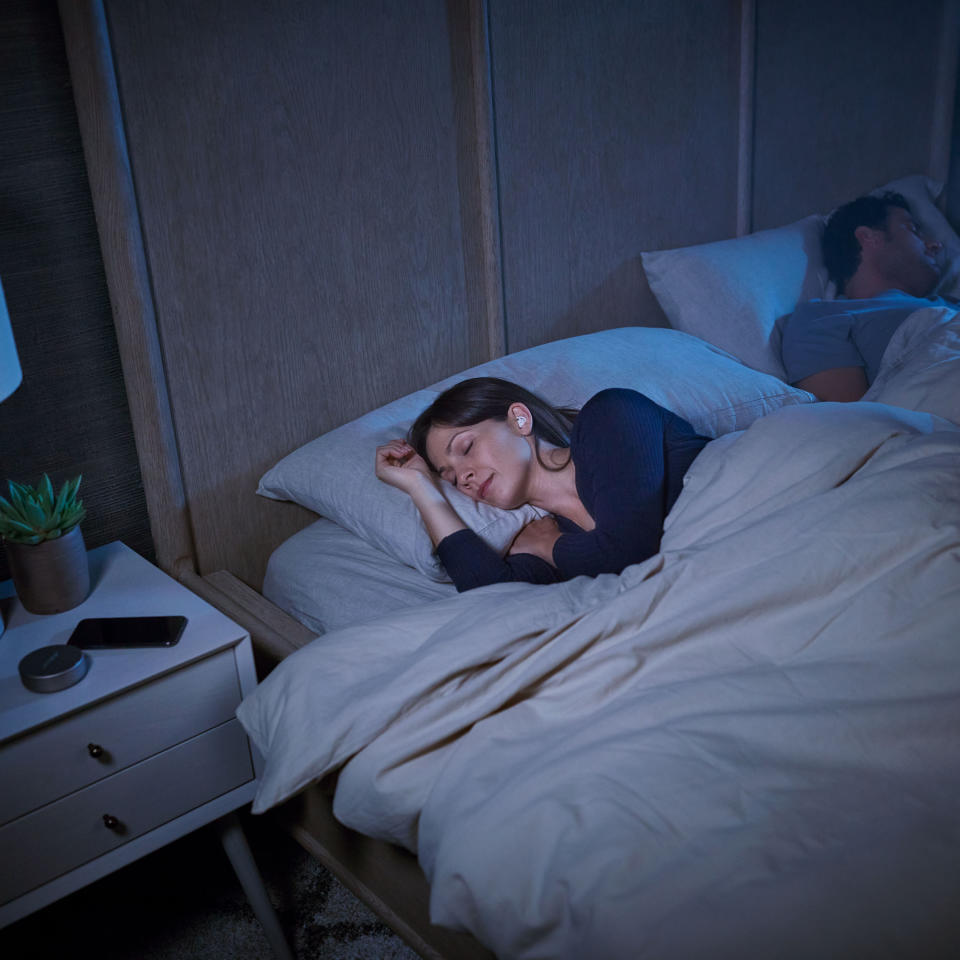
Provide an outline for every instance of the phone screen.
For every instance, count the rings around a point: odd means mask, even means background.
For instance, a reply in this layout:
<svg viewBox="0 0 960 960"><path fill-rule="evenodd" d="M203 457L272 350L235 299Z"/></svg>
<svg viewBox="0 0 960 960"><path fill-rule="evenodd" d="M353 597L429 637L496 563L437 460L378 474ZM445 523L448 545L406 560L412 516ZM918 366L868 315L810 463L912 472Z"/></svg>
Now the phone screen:
<svg viewBox="0 0 960 960"><path fill-rule="evenodd" d="M178 642L187 622L184 616L150 616L146 617L92 618L80 620L67 643L82 649L100 649L138 647L171 646Z"/></svg>

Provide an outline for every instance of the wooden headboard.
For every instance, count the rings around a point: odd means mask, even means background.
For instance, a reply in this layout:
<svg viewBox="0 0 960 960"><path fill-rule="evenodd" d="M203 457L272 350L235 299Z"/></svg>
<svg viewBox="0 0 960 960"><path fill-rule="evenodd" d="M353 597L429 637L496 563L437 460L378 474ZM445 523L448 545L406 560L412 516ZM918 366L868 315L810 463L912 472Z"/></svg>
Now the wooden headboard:
<svg viewBox="0 0 960 960"><path fill-rule="evenodd" d="M305 441L409 391L510 350L607 327L664 321L642 277L640 251L704 242L779 224L833 205L896 176L922 171L945 181L958 137L953 125L959 34L957 1L782 4L773 0L517 3L512 0L277 0L60 0L60 10L157 557L169 572L228 570L258 588L269 552L313 517L299 508L256 498L256 481L265 468Z"/></svg>

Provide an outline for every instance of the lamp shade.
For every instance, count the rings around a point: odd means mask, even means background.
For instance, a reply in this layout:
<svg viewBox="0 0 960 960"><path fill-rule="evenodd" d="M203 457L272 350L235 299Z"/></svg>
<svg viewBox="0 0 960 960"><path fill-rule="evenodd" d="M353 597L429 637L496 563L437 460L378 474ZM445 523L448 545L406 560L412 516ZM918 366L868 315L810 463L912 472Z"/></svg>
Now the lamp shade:
<svg viewBox="0 0 960 960"><path fill-rule="evenodd" d="M21 383L22 375L2 287L0 282L0 403L12 394Z"/></svg>

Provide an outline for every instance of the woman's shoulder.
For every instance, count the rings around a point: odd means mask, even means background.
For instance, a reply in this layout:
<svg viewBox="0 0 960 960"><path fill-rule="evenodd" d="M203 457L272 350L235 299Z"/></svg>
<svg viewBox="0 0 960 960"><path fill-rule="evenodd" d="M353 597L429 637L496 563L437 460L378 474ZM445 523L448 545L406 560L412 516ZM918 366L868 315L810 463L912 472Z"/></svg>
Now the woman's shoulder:
<svg viewBox="0 0 960 960"><path fill-rule="evenodd" d="M578 453L586 444L592 448L598 442L601 446L611 437L635 433L640 425L648 422L653 411L659 411L662 417L664 410L644 394L630 388L607 388L594 395L584 404L576 418L571 437L571 445Z"/></svg>
<svg viewBox="0 0 960 960"><path fill-rule="evenodd" d="M615 387L605 389L592 396L584 405L577 418L578 423L582 417L586 416L588 420L598 417L607 417L621 413L630 414L646 408L660 406L644 394L632 389Z"/></svg>

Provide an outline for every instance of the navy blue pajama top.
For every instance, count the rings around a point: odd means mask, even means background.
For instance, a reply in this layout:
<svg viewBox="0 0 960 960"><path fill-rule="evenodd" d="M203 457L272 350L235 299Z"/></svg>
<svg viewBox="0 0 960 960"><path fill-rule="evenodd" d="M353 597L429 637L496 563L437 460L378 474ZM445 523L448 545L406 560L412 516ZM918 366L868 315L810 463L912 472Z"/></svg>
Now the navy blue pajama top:
<svg viewBox="0 0 960 960"><path fill-rule="evenodd" d="M503 581L552 583L582 575L616 573L657 553L666 516L681 492L683 476L708 439L695 433L689 423L636 391L617 388L600 391L584 405L573 424L570 449L575 468L577 494L595 522L595 530L585 531L568 518L556 517L561 534L553 549L553 565L532 554L516 554L502 557L468 528L444 537L437 548L438 557L459 592Z"/></svg>

